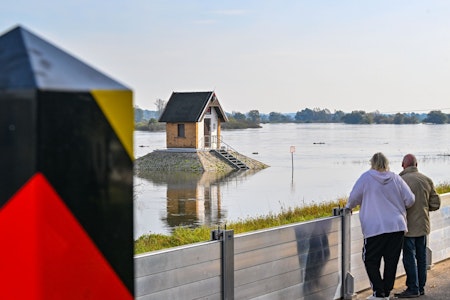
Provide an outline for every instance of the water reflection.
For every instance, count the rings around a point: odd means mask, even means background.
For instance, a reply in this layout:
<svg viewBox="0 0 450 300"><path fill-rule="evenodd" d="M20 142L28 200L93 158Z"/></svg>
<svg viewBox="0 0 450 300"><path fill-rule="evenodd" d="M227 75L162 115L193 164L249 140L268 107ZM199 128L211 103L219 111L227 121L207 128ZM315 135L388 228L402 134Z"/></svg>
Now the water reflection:
<svg viewBox="0 0 450 300"><path fill-rule="evenodd" d="M255 174L247 173L241 175L224 179L220 182L213 182L208 192L213 199L208 203L202 203L203 214L196 208L195 219L188 222L197 223L206 222L210 218L212 223L240 220L279 212L284 208L295 207L307 204L324 202L347 196L358 176L370 167L367 157L367 153L383 152L389 159L392 172L398 173L402 171L401 162L405 153L414 153L419 161L419 169L437 184L449 182L450 152L450 124L440 125L366 125L330 124L264 124L262 128L256 129L224 131L222 134L226 142L243 154L272 166ZM149 180L134 176L135 210L135 237L149 232L168 234L172 227L168 225L167 175L157 173L151 175ZM165 148L166 132L136 132L135 137L135 157L141 157L153 150ZM187 200L180 200L175 214L185 214L188 203L180 203ZM290 150L291 145L296 145L296 151L292 158ZM320 140L325 144L313 144ZM222 219L218 220L220 214Z"/></svg>
<svg viewBox="0 0 450 300"><path fill-rule="evenodd" d="M213 172L195 173L182 171L170 172L152 172L140 173L139 177L147 180L158 186L166 186L166 215L160 219L166 223L167 227L172 228L179 226L195 227L199 225L220 225L226 218L226 211L222 210L221 203L222 201L221 186L226 185L232 182L237 183L242 182L246 177L255 173L255 171L248 170L246 171L235 171L224 174L218 174Z"/></svg>
<svg viewBox="0 0 450 300"><path fill-rule="evenodd" d="M331 219L323 219L320 221L312 222L305 226L298 226L295 231L297 243L297 248L299 263L303 270L303 277L304 281L302 294L309 299L334 299L338 291L339 283L339 277L329 271L338 269L338 261L335 253L331 259L331 251L329 242L329 238L332 221Z"/></svg>

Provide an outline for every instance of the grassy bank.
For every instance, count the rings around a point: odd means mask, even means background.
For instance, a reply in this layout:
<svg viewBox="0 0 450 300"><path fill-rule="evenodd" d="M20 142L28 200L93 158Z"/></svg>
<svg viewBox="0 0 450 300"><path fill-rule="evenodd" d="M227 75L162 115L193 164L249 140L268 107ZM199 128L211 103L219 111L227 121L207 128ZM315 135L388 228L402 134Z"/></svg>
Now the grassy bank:
<svg viewBox="0 0 450 300"><path fill-rule="evenodd" d="M316 204L312 204L307 206L283 209L279 214L272 214L226 223L226 228L234 230L234 234L247 232L289 224L306 221L318 218L332 216L332 209L339 206L342 207L345 205L347 199L343 198L331 202ZM202 226L194 229L182 227L176 227L171 235L153 234L144 235L135 241L135 254L143 253L173 247L210 240L211 229L218 229L207 226ZM436 190L441 194L450 192L450 183L445 183L437 185Z"/></svg>
<svg viewBox="0 0 450 300"><path fill-rule="evenodd" d="M443 183L436 186L436 191L440 194L442 194L450 192L450 183Z"/></svg>

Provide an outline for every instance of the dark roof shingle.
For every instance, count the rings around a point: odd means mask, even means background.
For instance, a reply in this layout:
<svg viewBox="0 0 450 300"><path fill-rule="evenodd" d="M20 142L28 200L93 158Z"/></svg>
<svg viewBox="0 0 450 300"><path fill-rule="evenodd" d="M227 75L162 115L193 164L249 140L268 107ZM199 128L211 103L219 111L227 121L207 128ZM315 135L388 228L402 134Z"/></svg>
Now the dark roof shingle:
<svg viewBox="0 0 450 300"><path fill-rule="evenodd" d="M179 122L199 122L209 102L212 98L214 94L213 90L206 92L173 92L159 120L161 122L170 122L174 123ZM221 110L220 104L216 107L219 109L219 118L226 120L226 116Z"/></svg>

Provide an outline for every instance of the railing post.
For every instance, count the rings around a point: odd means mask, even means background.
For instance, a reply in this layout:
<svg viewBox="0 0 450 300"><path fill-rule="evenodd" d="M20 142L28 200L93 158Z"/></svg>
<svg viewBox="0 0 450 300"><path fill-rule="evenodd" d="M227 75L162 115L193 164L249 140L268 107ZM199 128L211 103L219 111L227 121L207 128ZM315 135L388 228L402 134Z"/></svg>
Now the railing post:
<svg viewBox="0 0 450 300"><path fill-rule="evenodd" d="M222 300L234 300L234 230L222 230L218 229L211 232L211 240L221 240L221 279Z"/></svg>
<svg viewBox="0 0 450 300"><path fill-rule="evenodd" d="M341 294L344 299L356 299L356 295L354 292L354 278L350 271L351 271L351 210L343 208L333 208L333 216L341 216L342 228L342 271L341 269L342 277Z"/></svg>

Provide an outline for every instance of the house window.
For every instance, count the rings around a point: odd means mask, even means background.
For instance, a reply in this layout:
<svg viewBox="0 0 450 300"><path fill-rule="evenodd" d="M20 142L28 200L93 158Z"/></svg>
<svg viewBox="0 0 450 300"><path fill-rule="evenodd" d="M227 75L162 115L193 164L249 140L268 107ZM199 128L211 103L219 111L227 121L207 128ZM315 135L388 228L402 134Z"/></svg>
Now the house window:
<svg viewBox="0 0 450 300"><path fill-rule="evenodd" d="M185 137L185 124L178 124L178 137Z"/></svg>
<svg viewBox="0 0 450 300"><path fill-rule="evenodd" d="M208 107L206 113L206 114L210 115L208 114L211 114L211 107Z"/></svg>

